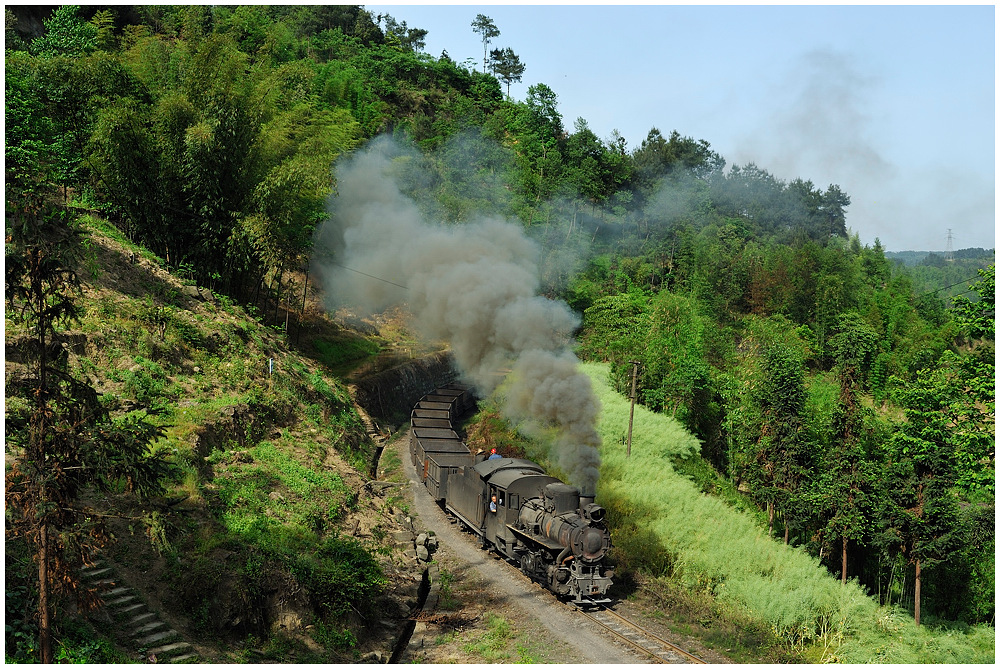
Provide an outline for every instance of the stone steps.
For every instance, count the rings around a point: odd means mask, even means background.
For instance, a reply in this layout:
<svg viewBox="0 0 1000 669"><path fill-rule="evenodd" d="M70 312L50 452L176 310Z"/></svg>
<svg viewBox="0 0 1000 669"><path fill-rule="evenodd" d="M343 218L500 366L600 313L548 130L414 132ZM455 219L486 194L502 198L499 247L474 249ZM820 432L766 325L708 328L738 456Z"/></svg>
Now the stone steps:
<svg viewBox="0 0 1000 669"><path fill-rule="evenodd" d="M154 620L136 628L131 631L132 636L138 636L158 631L162 631L163 628L167 627L166 623L159 620Z"/></svg>
<svg viewBox="0 0 1000 669"><path fill-rule="evenodd" d="M136 616L129 621L129 625L135 627L146 623L151 622L157 618L156 614L151 612L147 612Z"/></svg>
<svg viewBox="0 0 1000 669"><path fill-rule="evenodd" d="M183 655L174 657L170 659L170 663L194 663L198 662L199 658L198 653L190 653Z"/></svg>
<svg viewBox="0 0 1000 669"><path fill-rule="evenodd" d="M147 606L138 593L120 582L112 567L98 563L81 571L82 580L92 586L97 587L101 594L105 609L117 623L116 634L125 646L133 648L143 662L196 663L201 659L190 643L182 639L180 633L172 628Z"/></svg>
<svg viewBox="0 0 1000 669"><path fill-rule="evenodd" d="M168 630L154 633L139 639L135 642L142 648L147 648L156 644L173 639L180 635L177 631L169 628Z"/></svg>

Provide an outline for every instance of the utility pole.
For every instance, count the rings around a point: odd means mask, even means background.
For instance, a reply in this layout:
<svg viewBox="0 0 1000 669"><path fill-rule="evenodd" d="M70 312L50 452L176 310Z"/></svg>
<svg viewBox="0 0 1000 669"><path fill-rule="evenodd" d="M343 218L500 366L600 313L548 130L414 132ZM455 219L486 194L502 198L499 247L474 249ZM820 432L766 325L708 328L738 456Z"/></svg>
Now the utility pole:
<svg viewBox="0 0 1000 669"><path fill-rule="evenodd" d="M636 385L639 362L634 360L629 362L633 365L631 391L631 401L630 414L627 438L627 458L630 457L631 446L633 426L634 409L636 397Z"/></svg>

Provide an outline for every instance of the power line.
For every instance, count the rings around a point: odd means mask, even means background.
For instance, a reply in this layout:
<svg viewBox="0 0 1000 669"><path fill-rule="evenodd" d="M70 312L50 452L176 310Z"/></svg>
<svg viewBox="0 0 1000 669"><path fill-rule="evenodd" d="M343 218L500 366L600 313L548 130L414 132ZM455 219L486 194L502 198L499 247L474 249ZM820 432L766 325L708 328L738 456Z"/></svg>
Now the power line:
<svg viewBox="0 0 1000 669"><path fill-rule="evenodd" d="M934 293L965 283L972 281L978 278L978 274L977 276L971 277L941 288L936 289L922 293L918 297L928 294ZM968 291L962 291L965 292L970 292Z"/></svg>
<svg viewBox="0 0 1000 669"><path fill-rule="evenodd" d="M373 275L343 265L332 261L327 262L343 269L360 274L367 277L380 281L408 290L407 286Z"/></svg>

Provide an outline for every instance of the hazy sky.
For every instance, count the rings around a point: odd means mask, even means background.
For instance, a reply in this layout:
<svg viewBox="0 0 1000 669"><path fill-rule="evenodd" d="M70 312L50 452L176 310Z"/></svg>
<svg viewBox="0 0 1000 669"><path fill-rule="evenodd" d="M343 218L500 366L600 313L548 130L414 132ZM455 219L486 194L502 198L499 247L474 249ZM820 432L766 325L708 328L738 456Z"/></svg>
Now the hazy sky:
<svg viewBox="0 0 1000 669"><path fill-rule="evenodd" d="M635 149L652 128L705 140L732 165L753 162L782 179L806 178L822 189L835 182L852 197L847 224L869 245L877 236L888 250L944 250L950 227L954 248L995 247L995 11L993 6L891 6L451 5L365 5L374 14L387 12L409 26L428 30L425 52L436 57L445 49L453 60L482 66L483 44L470 26L477 13L489 15L501 33L488 48L511 47L526 66L522 83L511 86L511 96L522 101L530 84L545 83L556 92L565 127L571 130L575 119L582 116L599 137L607 139L616 128Z"/></svg>

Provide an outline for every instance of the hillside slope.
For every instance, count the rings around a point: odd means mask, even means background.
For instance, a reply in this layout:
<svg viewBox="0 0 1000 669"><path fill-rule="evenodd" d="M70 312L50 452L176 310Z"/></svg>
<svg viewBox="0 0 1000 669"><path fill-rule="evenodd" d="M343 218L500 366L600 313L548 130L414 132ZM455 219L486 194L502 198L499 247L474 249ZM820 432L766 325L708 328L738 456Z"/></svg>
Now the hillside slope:
<svg viewBox="0 0 1000 669"><path fill-rule="evenodd" d="M633 563L693 591L703 591L766 624L790 648L802 650L808 660L827 662L993 662L994 635L990 627L935 628L915 625L905 612L876 605L853 580L844 587L807 553L767 537L767 527L715 497L704 494L696 483L669 464L697 456L697 441L674 419L637 407L630 457L626 457L624 445L629 411L628 401L609 388L607 365L584 364L603 405L600 427L604 442L598 500L608 509L617 544Z"/></svg>
<svg viewBox="0 0 1000 669"><path fill-rule="evenodd" d="M371 325L367 334L334 323L312 304L295 339L283 333L283 312L272 327L220 294L186 283L165 270L157 258L125 241L108 223L85 215L84 259L77 271L83 283L81 319L60 337L70 349L70 366L102 394L102 403L117 417L133 412L150 415L167 433L153 448L165 453L172 466L165 497L146 503L126 494L84 500L108 519L114 537L102 552L117 581L132 588L198 648L202 661L353 661L372 649L386 652L412 608L421 576L417 563L404 559L393 538L407 522L397 488L368 477L382 431L353 401L348 387L330 372L328 364L349 365L386 344ZM27 359L24 328L8 318L6 333L7 383L15 382ZM8 541L8 592L30 571L28 555ZM145 652L123 637L121 648L131 660Z"/></svg>

